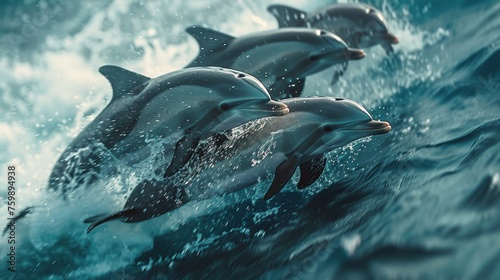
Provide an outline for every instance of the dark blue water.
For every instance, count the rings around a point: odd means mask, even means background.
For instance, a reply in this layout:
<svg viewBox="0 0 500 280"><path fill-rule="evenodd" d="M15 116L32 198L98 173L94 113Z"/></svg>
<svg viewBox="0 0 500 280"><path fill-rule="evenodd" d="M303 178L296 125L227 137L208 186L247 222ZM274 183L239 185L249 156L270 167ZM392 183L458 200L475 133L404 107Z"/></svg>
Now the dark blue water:
<svg viewBox="0 0 500 280"><path fill-rule="evenodd" d="M5 235L0 243L2 279L372 279L500 279L500 15L500 4L495 1L367 1L387 14L390 30L401 39L392 57L386 56L381 48L368 49L368 58L352 63L337 85L329 87L330 73L321 73L307 81L306 94L346 97L360 102L378 119L388 120L394 129L388 134L367 139L329 153L326 171L317 183L304 191L295 190L292 183L268 202L261 200L269 181L238 193L188 205L172 213L147 222L135 224L109 223L87 235L82 220L100 209L104 212L120 208L138 177L139 170L128 170L127 176L114 178L110 182L74 195L71 204L45 190L48 176L56 159L75 135L98 114L110 99L111 91L105 79L98 74L97 67L106 64L116 64L150 76L155 76L183 67L197 54L197 44L182 30L191 24L202 24L235 35L273 28L277 25L265 9L272 1L160 1L142 2L116 0L66 4L61 1L3 1L0 7L0 155L2 182L7 182L7 165L16 165L19 209L36 204L37 210L16 225L17 271L15 275L5 267L8 245ZM296 0L287 3L310 11L329 2ZM7 214L6 187L0 194L2 220Z"/></svg>

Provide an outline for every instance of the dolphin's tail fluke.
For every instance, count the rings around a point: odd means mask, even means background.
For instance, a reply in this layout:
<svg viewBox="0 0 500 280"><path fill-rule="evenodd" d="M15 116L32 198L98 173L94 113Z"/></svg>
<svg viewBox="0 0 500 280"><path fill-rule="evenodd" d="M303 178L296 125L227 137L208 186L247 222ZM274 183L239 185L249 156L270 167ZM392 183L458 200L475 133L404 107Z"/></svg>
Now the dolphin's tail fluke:
<svg viewBox="0 0 500 280"><path fill-rule="evenodd" d="M159 181L155 179L142 181L131 193L124 206L124 209L112 214L102 214L85 219L83 223L91 223L86 232L88 233L100 224L114 220L118 220L127 223L135 223L151 219L167 213L187 203L190 199L186 191L183 187L175 187L172 182L163 180Z"/></svg>
<svg viewBox="0 0 500 280"><path fill-rule="evenodd" d="M92 224L87 228L87 233L90 233L94 228L103 223L114 220L119 220L126 221L126 220L131 218L138 212L138 208L133 208L131 209L125 209L110 215L106 214L102 214L91 217L88 218L84 220L84 223L88 223Z"/></svg>

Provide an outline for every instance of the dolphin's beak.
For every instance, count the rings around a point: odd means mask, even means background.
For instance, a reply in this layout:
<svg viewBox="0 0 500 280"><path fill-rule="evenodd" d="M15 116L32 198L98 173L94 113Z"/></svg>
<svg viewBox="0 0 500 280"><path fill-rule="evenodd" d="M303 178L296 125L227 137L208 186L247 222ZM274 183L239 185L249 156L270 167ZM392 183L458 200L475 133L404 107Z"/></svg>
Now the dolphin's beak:
<svg viewBox="0 0 500 280"><path fill-rule="evenodd" d="M335 61L356 60L364 58L367 54L362 50L360 49L348 48L340 51L338 49L320 54L311 56L310 59L313 61L321 59L326 59Z"/></svg>
<svg viewBox="0 0 500 280"><path fill-rule="evenodd" d="M238 106L238 110L239 109L254 111L266 112L270 114L270 116L280 116L285 115L289 113L289 109L287 105L273 100L268 101L263 103L260 103L246 104Z"/></svg>
<svg viewBox="0 0 500 280"><path fill-rule="evenodd" d="M384 121L375 121L373 120L366 123L359 124L353 127L347 129L345 130L352 131L358 131L364 133L362 134L371 135L384 134L388 132L392 129L389 123Z"/></svg>
<svg viewBox="0 0 500 280"><path fill-rule="evenodd" d="M389 33L384 34L378 35L379 39L383 41L387 42L391 44L397 44L399 43L399 39L394 35Z"/></svg>
<svg viewBox="0 0 500 280"><path fill-rule="evenodd" d="M350 60L356 60L364 58L366 55L366 54L363 50L359 49L348 48L347 50L348 56Z"/></svg>

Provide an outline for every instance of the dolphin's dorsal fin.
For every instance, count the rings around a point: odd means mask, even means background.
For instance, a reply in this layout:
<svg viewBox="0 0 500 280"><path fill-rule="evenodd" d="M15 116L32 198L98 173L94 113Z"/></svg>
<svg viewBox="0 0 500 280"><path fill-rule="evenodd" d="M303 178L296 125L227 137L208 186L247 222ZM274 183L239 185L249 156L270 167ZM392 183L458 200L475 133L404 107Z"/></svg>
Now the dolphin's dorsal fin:
<svg viewBox="0 0 500 280"><path fill-rule="evenodd" d="M301 10L296 9L285 5L270 5L267 9L270 13L274 15L278 22L279 28L286 27L299 27L306 26L305 18L307 17L307 13Z"/></svg>
<svg viewBox="0 0 500 280"><path fill-rule="evenodd" d="M193 36L197 41L200 47L200 54L209 52L210 53L215 50L223 48L227 46L231 41L235 39L233 36L217 31L207 28L200 26L193 26L186 29L186 32Z"/></svg>
<svg viewBox="0 0 500 280"><path fill-rule="evenodd" d="M300 165L300 170L301 174L299 183L297 184L298 189L303 189L309 186L315 182L319 178L323 172L326 164L326 157L322 156L315 158Z"/></svg>
<svg viewBox="0 0 500 280"><path fill-rule="evenodd" d="M150 78L114 65L106 65L99 68L99 72L105 77L107 78L111 85L113 92L113 99L117 99L130 93L132 89L150 80Z"/></svg>

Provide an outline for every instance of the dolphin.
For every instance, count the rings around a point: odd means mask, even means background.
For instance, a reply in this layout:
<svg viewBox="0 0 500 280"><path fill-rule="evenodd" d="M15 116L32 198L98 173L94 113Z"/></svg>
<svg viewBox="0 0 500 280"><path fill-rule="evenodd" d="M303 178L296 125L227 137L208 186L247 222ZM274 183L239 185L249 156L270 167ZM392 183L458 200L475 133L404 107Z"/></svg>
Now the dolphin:
<svg viewBox="0 0 500 280"><path fill-rule="evenodd" d="M325 7L313 12L309 13L284 5L270 5L268 9L277 19L279 27L306 27L323 29L331 32L337 35L345 41L350 47L359 48L369 48L380 44L389 54L393 52L392 44L398 44L398 38L392 34L388 32L386 21L382 13L370 5L358 3L336 3Z"/></svg>
<svg viewBox="0 0 500 280"><path fill-rule="evenodd" d="M287 97L298 97L302 92L306 76L322 71L336 64L345 64L350 60L362 59L366 55L362 50L349 48L347 44L337 36L324 30L304 28L288 28L258 32L237 38L214 30L198 26L192 26L185 30L197 40L200 47L199 55L185 67L204 66L220 66L239 70L253 75L260 80L269 91L274 101Z"/></svg>
<svg viewBox="0 0 500 280"><path fill-rule="evenodd" d="M271 117L255 121L240 135L214 151L206 152L212 146L208 141L204 148L201 144L197 150L197 159L188 163L190 174L185 174L181 171L175 175L185 180L158 180L154 179L141 182L131 193L122 210L112 214L104 214L88 218L83 222L90 223L87 233L104 222L115 220L131 223L147 220L167 213L193 200L201 200L237 191L274 176L272 183L263 199L269 199L283 188L293 175L296 169L300 168L301 177L297 187L301 189L311 185L321 176L326 162L325 153L347 144L357 139L373 135L388 133L391 129L390 123L373 120L370 114L360 105L347 99L324 97L286 99L282 102L288 106L290 113L280 117Z"/></svg>
<svg viewBox="0 0 500 280"><path fill-rule="evenodd" d="M129 155L148 147L148 142L169 138L177 140L171 163L165 172L167 176L173 174L186 163L200 140L213 134L218 131L224 131L258 118L288 114L288 107L282 103L273 101L265 88L256 78L244 73L229 69L210 67L183 69L154 78L147 77L116 66L107 65L99 68L99 72L108 79L113 90L113 98L107 106L70 144L56 162L49 179L49 189L57 190L61 189L65 199L68 191L77 188L86 174L98 173L103 163L104 151L109 151L114 159L122 160ZM92 179L86 179L87 185Z"/></svg>
<svg viewBox="0 0 500 280"><path fill-rule="evenodd" d="M3 231L2 236L4 236L9 230L12 225L15 225L15 223L25 217L29 214L33 213L35 211L32 209L36 208L34 206L30 206L30 207L25 208L19 212L20 213L12 218L8 218L9 223L5 226Z"/></svg>

